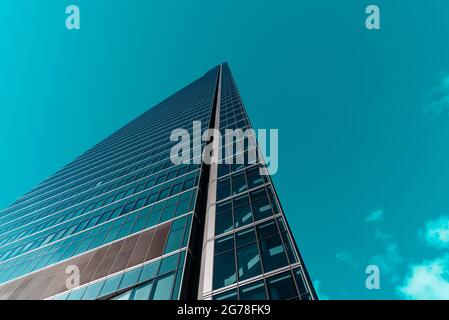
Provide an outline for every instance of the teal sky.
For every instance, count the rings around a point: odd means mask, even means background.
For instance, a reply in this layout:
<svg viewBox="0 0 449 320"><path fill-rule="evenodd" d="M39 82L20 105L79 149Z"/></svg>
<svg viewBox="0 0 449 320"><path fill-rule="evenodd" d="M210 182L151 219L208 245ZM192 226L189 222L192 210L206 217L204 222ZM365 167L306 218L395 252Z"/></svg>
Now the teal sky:
<svg viewBox="0 0 449 320"><path fill-rule="evenodd" d="M283 1L191 0L187 1L101 0L3 0L0 12L0 180L0 207L6 206L68 162L135 117L223 61L229 62L252 122L256 128L278 128L280 141L279 170L273 180L311 276L317 285L321 298L350 299L449 298L449 44L449 4L446 0L368 1L297 0ZM70 4L79 5L81 12L81 31L68 31L65 27L65 7ZM364 27L367 4L377 4L381 11L381 31L369 31ZM365 285L365 266L379 265L381 290L366 290Z"/></svg>

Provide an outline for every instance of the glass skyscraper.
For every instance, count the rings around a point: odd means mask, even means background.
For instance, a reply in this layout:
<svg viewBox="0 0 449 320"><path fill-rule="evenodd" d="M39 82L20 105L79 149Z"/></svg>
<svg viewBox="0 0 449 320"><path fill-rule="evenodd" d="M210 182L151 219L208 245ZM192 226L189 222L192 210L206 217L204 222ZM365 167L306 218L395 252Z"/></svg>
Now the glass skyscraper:
<svg viewBox="0 0 449 320"><path fill-rule="evenodd" d="M316 299L312 285L286 221L270 177L259 172L264 163L246 162L242 164L211 163L196 161L175 165L169 156L174 143L169 137L175 128L185 128L192 136L195 129L194 121L201 121L202 129L247 129L251 126L227 63L214 68L198 79L126 125L51 176L0 213L0 299L46 299L69 300L112 299L135 300L186 299ZM248 145L243 152L247 157L257 145ZM198 142L201 151L208 143L200 138Z"/></svg>

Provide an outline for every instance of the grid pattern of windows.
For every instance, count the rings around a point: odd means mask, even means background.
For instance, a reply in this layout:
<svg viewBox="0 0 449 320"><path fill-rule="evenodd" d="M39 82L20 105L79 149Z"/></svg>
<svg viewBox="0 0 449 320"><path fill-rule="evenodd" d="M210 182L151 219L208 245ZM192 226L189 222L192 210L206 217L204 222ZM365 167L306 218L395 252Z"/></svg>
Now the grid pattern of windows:
<svg viewBox="0 0 449 320"><path fill-rule="evenodd" d="M92 283L61 294L54 297L54 300L90 300L101 299L124 300L159 300L178 299L180 285L185 261L186 251L181 252L139 266L125 272L121 272Z"/></svg>
<svg viewBox="0 0 449 320"><path fill-rule="evenodd" d="M260 157L254 135L248 118L228 65L224 64L222 68L219 128L224 134L227 129L241 130L242 135L228 133L222 140L222 154L226 154L230 144L234 143L233 151L230 157L231 161L217 164L217 187L215 207L215 228L214 253L212 277L212 292L206 292L203 298L208 299L308 299L315 298L313 290L287 225L270 177L261 174L263 167L263 161ZM235 147L239 142L240 148Z"/></svg>
<svg viewBox="0 0 449 320"><path fill-rule="evenodd" d="M302 268L297 268L292 270L282 272L275 275L264 278L225 292L213 296L213 300L299 300L310 300L312 297L306 286Z"/></svg>
<svg viewBox="0 0 449 320"><path fill-rule="evenodd" d="M130 298L179 298L181 275L189 258L182 258L173 270L164 273L162 267L169 258L164 258L154 279L146 279L144 284L134 275L141 267L134 267L133 272L123 271L137 260L157 259L157 255L173 257L172 253L189 246L191 232L199 220L196 210L198 197L201 193L200 178L206 168L201 164L186 164L174 165L170 158L170 151L176 142L170 140L171 131L178 128L184 128L192 135L192 121L200 121L206 125L205 130L211 119L216 92L219 67L217 67L135 119L70 163L13 203L10 207L0 211L0 299L27 297L33 288L42 284L42 275L49 276L49 272L56 272L54 288L50 286L46 293L50 297L63 292L67 299L85 299L100 298L104 287L114 288L104 276L122 271L123 279L116 288L117 293L130 288ZM58 278L60 268L70 261L80 263L91 255L95 257L81 275L83 282L81 287L69 292L58 286L66 282ZM110 282L117 283L118 275ZM142 285L141 289L133 289L137 285ZM167 293L169 285L173 290ZM85 273L93 272L91 277ZM201 142L202 149L206 142Z"/></svg>
<svg viewBox="0 0 449 320"><path fill-rule="evenodd" d="M212 289L200 298L209 299L307 299L315 297L310 281L290 232L270 177L262 175L263 163L257 163L258 148L252 132L245 132L242 137L224 133L221 152L227 159L217 167L217 194L212 195L208 187L212 164L198 163L196 158L189 163L176 165L170 159L171 148L178 143L170 140L173 129L183 128L193 137L194 121L202 121L202 130L219 125L222 134L227 129L249 129L251 126L228 65L224 64L211 70L200 78L144 113L68 164L5 209L0 211L0 299L49 299L72 300L82 299L147 300L190 298L196 297L200 278L203 234L208 201L215 205L214 225L209 229L215 234L208 244L213 245L213 264L209 265L212 275L209 283ZM78 266L80 273L80 285L75 288L66 288L67 266ZM233 145L235 139L244 147L227 154L227 148ZM200 141L201 150L210 142ZM192 156L199 157L197 150L190 150Z"/></svg>
<svg viewBox="0 0 449 320"><path fill-rule="evenodd" d="M290 264L296 264L298 260L294 252L289 235L285 229L282 217L275 219L269 219L263 222L225 236L220 237L215 240L215 250L214 289L218 289L224 287L252 278L264 273L268 273L272 271Z"/></svg>

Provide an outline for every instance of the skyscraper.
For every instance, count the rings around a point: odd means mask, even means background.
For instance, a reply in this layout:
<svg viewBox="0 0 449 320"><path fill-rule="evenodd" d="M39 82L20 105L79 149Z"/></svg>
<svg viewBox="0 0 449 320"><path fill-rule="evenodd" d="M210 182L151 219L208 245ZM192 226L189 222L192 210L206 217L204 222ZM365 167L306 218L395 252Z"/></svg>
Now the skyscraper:
<svg viewBox="0 0 449 320"><path fill-rule="evenodd" d="M226 63L212 69L203 76L126 125L51 176L0 213L0 299L120 299L124 300L177 299L310 299L317 298L287 224L270 177L259 173L263 163L207 163L202 161L174 164L170 156L174 141L170 139L172 131L181 127L194 136L195 124L201 121L205 129L246 129L251 127L229 68ZM193 156L210 143L197 137L198 146L192 149ZM244 151L246 156L256 147L247 146Z"/></svg>

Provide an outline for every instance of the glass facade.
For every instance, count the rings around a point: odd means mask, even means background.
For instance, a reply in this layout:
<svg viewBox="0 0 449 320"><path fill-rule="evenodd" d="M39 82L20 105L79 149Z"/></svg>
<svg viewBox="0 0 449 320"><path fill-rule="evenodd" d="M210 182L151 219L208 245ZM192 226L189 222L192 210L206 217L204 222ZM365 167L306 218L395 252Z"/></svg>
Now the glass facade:
<svg viewBox="0 0 449 320"><path fill-rule="evenodd" d="M210 181L209 186L216 189L216 196L210 203L214 209L209 211L209 229L213 226L214 232L205 236L206 241L210 243L209 249L203 256L203 285L199 293L199 298L220 300L247 299L316 299L315 293L287 224L270 176L261 174L264 168L264 162L259 155L257 143L250 143L252 137L256 142L256 136L252 135L232 136L234 140L244 139L239 150L235 148L231 154L232 159L226 158L220 163L216 164L215 175ZM221 154L228 155L226 149L232 141L226 134L226 129L241 130L251 129L251 125L228 65L224 64L221 70L220 87L219 116L216 120L216 125L222 134ZM259 162L251 161L254 156L258 157ZM242 154L244 161L237 161Z"/></svg>
<svg viewBox="0 0 449 320"><path fill-rule="evenodd" d="M270 178L259 174L259 164L236 165L228 164L209 165L198 161L175 165L169 157L174 143L169 136L175 128L183 128L193 135L192 122L201 121L204 129L216 127L218 118L220 128L249 128L250 124L227 63L212 69L199 79L160 103L119 130L67 165L5 209L0 212L0 299L34 299L83 300L101 299L130 300L191 299L275 299L316 298L285 220ZM203 234L210 231L205 224L208 203L213 203L216 209L213 233L214 250L207 258L214 275L204 277L202 268L205 258L203 250ZM77 286L68 285L67 280L74 266L79 273ZM205 281L211 284L212 290L205 292L202 288ZM216 192L211 192L210 185L211 178L216 182ZM201 150L207 144L200 140Z"/></svg>

